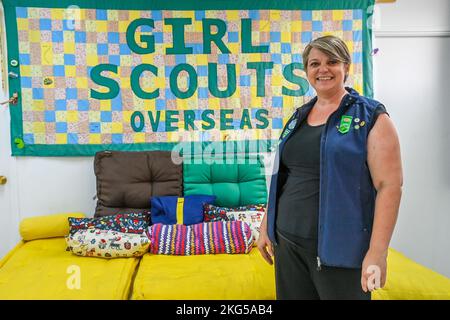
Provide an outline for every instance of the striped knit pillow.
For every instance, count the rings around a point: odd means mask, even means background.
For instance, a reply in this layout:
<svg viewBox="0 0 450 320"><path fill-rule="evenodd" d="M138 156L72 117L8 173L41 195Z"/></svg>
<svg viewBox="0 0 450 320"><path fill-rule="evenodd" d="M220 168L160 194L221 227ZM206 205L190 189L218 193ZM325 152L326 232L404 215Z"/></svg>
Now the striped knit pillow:
<svg viewBox="0 0 450 320"><path fill-rule="evenodd" d="M155 224L151 226L149 230L151 243L150 252L154 254L179 255L216 254L225 253L232 254L247 253L251 251L253 243L252 231L248 225L241 221L218 221L216 222L202 223L188 226L179 224L173 225Z"/></svg>

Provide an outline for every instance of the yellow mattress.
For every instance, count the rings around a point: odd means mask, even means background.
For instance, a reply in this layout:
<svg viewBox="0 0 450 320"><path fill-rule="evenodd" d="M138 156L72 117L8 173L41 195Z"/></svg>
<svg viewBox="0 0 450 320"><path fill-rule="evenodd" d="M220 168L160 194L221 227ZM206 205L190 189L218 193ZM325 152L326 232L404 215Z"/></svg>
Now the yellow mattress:
<svg viewBox="0 0 450 320"><path fill-rule="evenodd" d="M387 261L388 265L388 272L386 286L382 289L377 290L372 293L372 300L388 299L393 300L432 300L436 299L443 300L450 300L450 279L436 272L417 263L390 247Z"/></svg>
<svg viewBox="0 0 450 320"><path fill-rule="evenodd" d="M184 256L172 256L147 254L143 256L138 269L132 291L132 299L172 299L176 300L183 299L201 299L222 300L259 299L264 300L275 299L274 268L265 262L256 247L248 254L227 254Z"/></svg>
<svg viewBox="0 0 450 320"><path fill-rule="evenodd" d="M75 256L69 252L65 251L66 245L64 238L60 237L22 242L0 262L0 299L128 299L131 282L139 260L135 258L129 258L107 259Z"/></svg>

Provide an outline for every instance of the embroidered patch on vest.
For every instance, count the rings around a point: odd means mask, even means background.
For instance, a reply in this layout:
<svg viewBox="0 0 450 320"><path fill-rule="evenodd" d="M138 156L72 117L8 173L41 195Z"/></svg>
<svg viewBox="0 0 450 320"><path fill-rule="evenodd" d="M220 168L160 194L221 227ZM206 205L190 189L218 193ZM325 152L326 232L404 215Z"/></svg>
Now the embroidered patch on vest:
<svg viewBox="0 0 450 320"><path fill-rule="evenodd" d="M352 116L344 115L341 118L340 127L339 125L338 131L343 134L347 133L350 129L352 120L353 118Z"/></svg>

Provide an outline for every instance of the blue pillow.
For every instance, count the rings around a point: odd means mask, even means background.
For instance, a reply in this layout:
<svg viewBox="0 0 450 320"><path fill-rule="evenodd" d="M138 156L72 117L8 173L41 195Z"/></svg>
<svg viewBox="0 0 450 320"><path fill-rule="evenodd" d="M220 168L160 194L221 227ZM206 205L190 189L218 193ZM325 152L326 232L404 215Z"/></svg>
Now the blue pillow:
<svg viewBox="0 0 450 320"><path fill-rule="evenodd" d="M180 224L189 225L201 223L203 222L203 203L213 204L216 199L216 196L210 195L190 195L185 197L171 196L159 196L151 198L151 209L152 223L154 224L158 223L167 224ZM177 206L180 209L177 213Z"/></svg>

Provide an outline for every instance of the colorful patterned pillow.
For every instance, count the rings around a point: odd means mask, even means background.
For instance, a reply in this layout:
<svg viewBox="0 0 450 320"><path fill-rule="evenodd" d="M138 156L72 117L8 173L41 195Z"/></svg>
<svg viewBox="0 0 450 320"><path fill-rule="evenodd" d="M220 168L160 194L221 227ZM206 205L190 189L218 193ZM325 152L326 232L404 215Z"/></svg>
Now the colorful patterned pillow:
<svg viewBox="0 0 450 320"><path fill-rule="evenodd" d="M123 213L125 214L120 214L95 218L69 218L70 234L73 234L80 230L94 228L104 230L111 230L125 233L140 234L145 233L149 226L150 216L151 215L143 213Z"/></svg>
<svg viewBox="0 0 450 320"><path fill-rule="evenodd" d="M241 221L247 223L251 228L254 241L255 245L259 237L260 227L263 218L265 213L265 205L249 205L235 208L231 208L230 210L226 212L227 217L229 221Z"/></svg>
<svg viewBox="0 0 450 320"><path fill-rule="evenodd" d="M171 225L155 224L151 226L149 230L151 241L150 252L154 254L179 255L218 254L224 253L233 254L247 253L251 251L253 243L252 233L248 225L240 221L218 221L216 222L202 223L189 226L181 225Z"/></svg>
<svg viewBox="0 0 450 320"><path fill-rule="evenodd" d="M204 222L226 221L230 221L229 220L226 214L231 209L229 208L224 207L220 207L210 204L204 204L203 207L203 216Z"/></svg>
<svg viewBox="0 0 450 320"><path fill-rule="evenodd" d="M84 256L111 258L134 257L142 256L144 254L148 251L150 244L149 238L144 234L137 234L123 233L111 230L104 230L92 228L88 229L83 229L79 230L73 234L66 236L67 250L77 255Z"/></svg>

